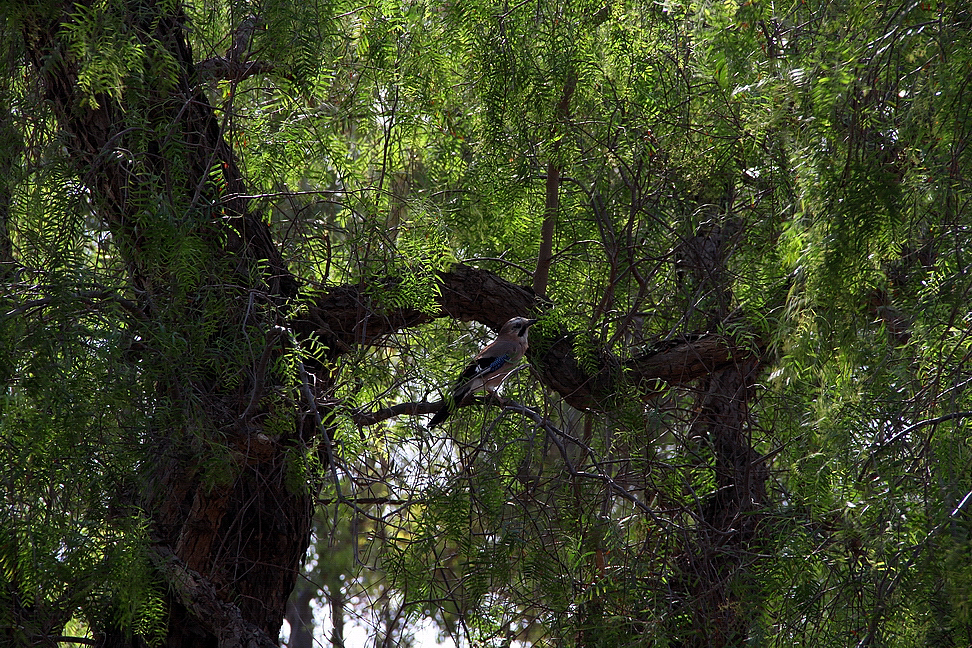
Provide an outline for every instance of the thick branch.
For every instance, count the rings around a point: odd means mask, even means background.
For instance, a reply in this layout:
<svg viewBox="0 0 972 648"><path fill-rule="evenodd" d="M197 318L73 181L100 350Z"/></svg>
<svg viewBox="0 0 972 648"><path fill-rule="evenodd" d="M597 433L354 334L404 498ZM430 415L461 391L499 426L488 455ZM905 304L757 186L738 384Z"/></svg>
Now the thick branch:
<svg viewBox="0 0 972 648"><path fill-rule="evenodd" d="M643 381L661 380L674 385L684 385L700 377L733 365L738 358L746 358L761 354L764 349L754 350L734 348L733 341L721 335L702 335L668 342L662 350L657 348L634 357L625 364L625 368Z"/></svg>
<svg viewBox="0 0 972 648"><path fill-rule="evenodd" d="M397 331L430 322L434 316L414 308L386 308L376 303L373 296L395 290L401 280L391 277L379 281L331 288L308 307L307 311L291 323L293 329L303 340L314 335L337 356L355 346L379 344L384 337ZM462 321L478 321L496 330L511 317L539 311L541 305L530 288L510 283L490 272L460 264L439 275L440 310L434 317L449 316Z"/></svg>
<svg viewBox="0 0 972 648"><path fill-rule="evenodd" d="M541 329L532 331L528 358L543 383L563 396L568 403L578 409L599 409L614 394L621 379L650 387L657 380L674 385L682 385L726 367L741 359L761 355L762 349L737 348L730 339L717 335L706 335L667 342L664 347L646 351L625 362L607 353L601 353L597 360L597 370L592 374L582 368L574 352L575 335L567 331L552 337ZM315 335L338 356L356 345L381 344L381 338L397 331L429 322L433 316L415 309L374 309L369 295L377 292L374 285L337 287L322 295L293 326L302 338ZM477 321L496 329L513 316L542 313L544 305L528 287L513 284L490 272L461 264L439 275L441 293L439 317L449 316L462 321ZM380 414L376 413L361 415L363 424L374 423L369 419ZM393 287L397 280L385 278L383 287ZM422 413L404 409L396 413Z"/></svg>

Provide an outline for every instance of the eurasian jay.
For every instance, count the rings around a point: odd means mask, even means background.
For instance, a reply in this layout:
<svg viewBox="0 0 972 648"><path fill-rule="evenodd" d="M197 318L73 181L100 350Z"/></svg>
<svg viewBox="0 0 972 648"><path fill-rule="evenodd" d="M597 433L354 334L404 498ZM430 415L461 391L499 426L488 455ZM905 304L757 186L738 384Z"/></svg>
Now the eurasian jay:
<svg viewBox="0 0 972 648"><path fill-rule="evenodd" d="M428 428L431 429L443 422L469 394L483 388L493 394L522 358L528 347L528 330L538 320L519 317L514 317L504 324L495 340L485 347L465 369L456 382L451 396L446 398L443 404L430 421Z"/></svg>

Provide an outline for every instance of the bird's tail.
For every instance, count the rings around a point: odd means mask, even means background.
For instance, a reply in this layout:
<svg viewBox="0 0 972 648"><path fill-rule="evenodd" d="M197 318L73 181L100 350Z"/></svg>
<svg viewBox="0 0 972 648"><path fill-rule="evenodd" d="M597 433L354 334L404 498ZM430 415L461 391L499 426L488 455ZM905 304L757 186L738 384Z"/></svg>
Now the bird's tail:
<svg viewBox="0 0 972 648"><path fill-rule="evenodd" d="M445 397L442 405L430 421L427 427L430 430L444 422L456 409L459 403L465 398L469 391L467 388L460 390L453 394Z"/></svg>
<svg viewBox="0 0 972 648"><path fill-rule="evenodd" d="M430 430L434 428L446 420L454 408L454 405L450 408L450 399L446 399L445 401L430 421L427 427Z"/></svg>

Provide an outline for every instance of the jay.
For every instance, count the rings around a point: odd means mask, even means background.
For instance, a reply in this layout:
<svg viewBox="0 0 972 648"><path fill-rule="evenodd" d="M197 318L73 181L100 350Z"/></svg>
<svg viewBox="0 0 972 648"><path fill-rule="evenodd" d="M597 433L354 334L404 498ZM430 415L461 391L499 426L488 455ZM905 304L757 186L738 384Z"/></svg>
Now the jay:
<svg viewBox="0 0 972 648"><path fill-rule="evenodd" d="M445 421L448 417L468 395L480 389L486 389L490 394L494 394L501 384L523 357L528 347L528 329L539 320L520 317L514 317L504 324L495 340L485 347L464 370L457 380L451 396L447 397L427 426L431 429Z"/></svg>

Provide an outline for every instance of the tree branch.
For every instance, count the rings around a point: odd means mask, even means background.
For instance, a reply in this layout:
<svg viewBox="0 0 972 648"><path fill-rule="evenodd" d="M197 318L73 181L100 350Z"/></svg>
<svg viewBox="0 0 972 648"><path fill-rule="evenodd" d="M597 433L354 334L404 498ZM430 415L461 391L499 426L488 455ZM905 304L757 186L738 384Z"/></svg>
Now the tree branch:
<svg viewBox="0 0 972 648"><path fill-rule="evenodd" d="M422 401L418 402L406 402L383 408L370 412L357 411L351 414L352 422L361 427L369 426L399 415L407 415L414 416L435 413L446 403L445 399L433 402ZM492 402L497 402L489 397L481 398L468 394L463 400L454 404L457 409L464 407ZM520 365L517 370L526 366ZM504 404L501 399L499 404Z"/></svg>
<svg viewBox="0 0 972 648"><path fill-rule="evenodd" d="M560 178L563 164L558 160L562 133L558 136L555 129L550 157L547 163L547 169L545 185L545 206L541 232L540 247L533 282L533 290L540 295L546 294L550 268L553 257L553 241L559 209ZM576 86L577 76L575 70L569 70L561 98L556 109L556 126L565 127L570 116L570 102Z"/></svg>
<svg viewBox="0 0 972 648"><path fill-rule="evenodd" d="M683 385L742 359L762 356L766 345L759 342L751 348L738 347L730 338L719 335L692 336L667 342L625 361L602 350L597 359L597 369L591 373L582 368L574 352L575 333L564 331L554 337L540 329L534 329L527 357L543 384L556 391L572 406L580 410L597 409L614 394L621 380L641 385L650 393L658 380L673 385ZM416 309L403 308L380 310L372 308L372 286L350 285L335 287L320 296L292 326L300 339L316 337L337 356L358 345L380 344L382 338L397 331L430 322L434 316ZM440 274L440 310L436 317L449 316L461 321L478 321L496 330L512 316L540 314L548 307L529 287L513 284L488 271L460 264ZM370 425L395 415L428 413L436 404L406 403L372 413L355 415L360 425ZM382 280L384 286L393 287L399 282L395 277Z"/></svg>
<svg viewBox="0 0 972 648"><path fill-rule="evenodd" d="M372 412L363 412L359 411L352 413L351 417L353 422L358 426L363 427L373 425L385 420L401 415L417 415L430 414L438 411L444 402L440 400L435 402L406 402L383 408L377 410Z"/></svg>
<svg viewBox="0 0 972 648"><path fill-rule="evenodd" d="M266 61L234 61L225 57L215 56L202 60L196 64L196 70L199 76L204 79L233 81L238 82L255 75L272 73L276 70L276 66Z"/></svg>

